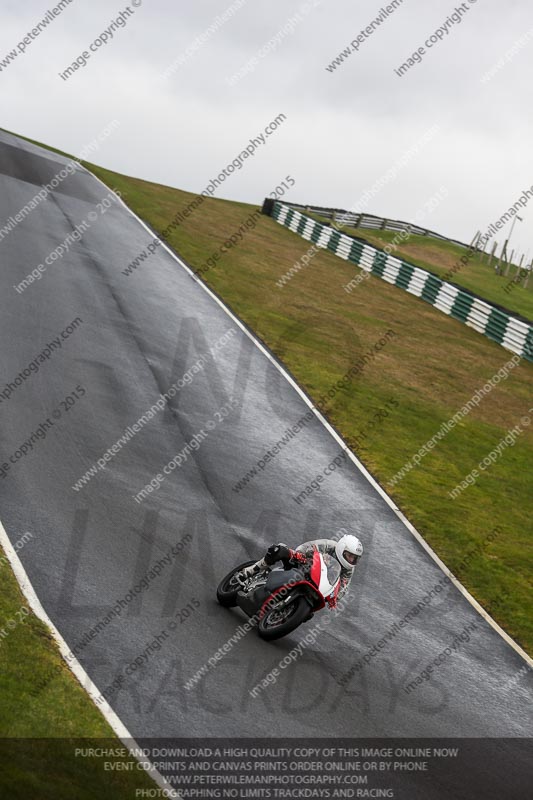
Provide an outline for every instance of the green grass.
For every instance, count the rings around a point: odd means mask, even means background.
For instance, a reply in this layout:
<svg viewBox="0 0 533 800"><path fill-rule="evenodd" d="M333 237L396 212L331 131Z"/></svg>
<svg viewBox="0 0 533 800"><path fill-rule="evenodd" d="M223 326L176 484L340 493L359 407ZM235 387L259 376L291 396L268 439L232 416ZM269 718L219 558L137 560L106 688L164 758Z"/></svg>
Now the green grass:
<svg viewBox="0 0 533 800"><path fill-rule="evenodd" d="M462 266L453 276L447 275L447 280L471 291L483 298L521 315L529 320L533 320L533 281L530 277L527 289L520 285L514 285L509 292L504 291L519 268L515 265L511 266L507 276L496 274L495 269L496 262L494 258L489 268L488 257L475 253L466 266ZM412 235L404 242L397 238L396 249L392 249L392 254L424 269L429 270L441 277L454 267L468 251L465 247L429 236ZM382 230L370 230L363 228L353 228L348 226L341 229L344 234L366 240L371 245L382 248L391 243L398 236L397 232ZM326 225L326 219L309 211L306 215Z"/></svg>
<svg viewBox="0 0 533 800"><path fill-rule="evenodd" d="M392 397L399 403L382 424L370 429L356 453L466 587L516 641L533 654L533 602L531 590L533 564L530 465L533 452L533 436L527 430L512 448L505 449L500 460L454 502L446 494L499 443L531 406L532 365L523 361L455 430L394 488L386 484L418 449L512 356L508 351L400 289L371 276L348 295L342 288L359 270L324 250L281 290L274 283L304 254L310 244L265 216L260 219L254 229L202 276L239 316L277 353L307 392L317 400L390 328L398 334L344 393L339 393L327 411L328 418L348 440L367 430L371 415ZM195 269L203 269L207 260L257 207L223 200L208 199L169 236L169 242ZM195 197L191 194L88 165L106 184L121 191L128 205L159 232ZM497 525L503 532L490 546L461 566L466 552L471 552ZM135 275L121 276L125 265L117 264L117 280L135 281ZM138 269L150 270L149 260Z"/></svg>
<svg viewBox="0 0 533 800"><path fill-rule="evenodd" d="M66 666L48 629L31 612L27 616L17 612L27 605L10 567L5 559L0 559L0 627L8 634L0 639L0 796L16 800L25 800L30 797L39 800L69 800L73 797L85 799L97 797L107 800L134 797L136 788L154 788L155 784L135 767L134 771L104 772L102 762L92 759L74 758L74 748L87 745L79 740L107 738L109 746L120 747L120 743L99 711ZM46 681L48 685L39 692L39 684ZM17 623L12 629L8 625L9 620ZM5 555L0 547L0 558Z"/></svg>

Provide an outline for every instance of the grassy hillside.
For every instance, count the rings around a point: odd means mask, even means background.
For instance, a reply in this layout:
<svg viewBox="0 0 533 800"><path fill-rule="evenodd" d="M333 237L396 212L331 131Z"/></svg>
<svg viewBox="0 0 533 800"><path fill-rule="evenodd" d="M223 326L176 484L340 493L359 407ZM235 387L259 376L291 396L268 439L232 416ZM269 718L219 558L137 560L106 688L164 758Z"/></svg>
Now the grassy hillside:
<svg viewBox="0 0 533 800"><path fill-rule="evenodd" d="M414 469L395 485L389 483L402 465L512 357L508 351L400 289L366 274L351 295L342 289L360 270L327 252L321 252L281 290L275 283L306 251L310 244L268 218L262 216L226 254L220 254L220 246L248 220L257 207L209 198L168 235L168 241L274 350L313 398L318 399L390 328L397 334L367 368L352 380L347 389L337 394L325 413L375 476L468 589L520 644L533 653L533 567L531 486L528 469L533 453L533 434L526 428L513 447L505 448L494 465L454 501L447 495L503 438L531 408L533 365L523 361ZM120 190L129 206L158 231L162 231L195 197L178 190L91 167L106 184ZM491 545L481 546L488 533L498 526L503 531ZM128 265L117 264L117 280L135 281L135 273L125 277L121 271ZM389 413L378 425L373 422L382 409ZM150 270L149 259L137 268Z"/></svg>
<svg viewBox="0 0 533 800"><path fill-rule="evenodd" d="M488 257L476 253L469 260L466 266L460 265L460 259L468 252L466 247L430 236L412 235L402 243L396 232L383 230L371 230L346 226L341 228L343 233L363 239L373 246L383 248L391 243L396 245L391 254L410 262L471 291L485 299L523 316L529 320L533 320L533 278L529 280L527 288L519 284L512 285L509 291L505 291L518 269L516 265L510 266L508 276L496 274L495 267L497 262L494 258L489 268ZM323 217L312 213L306 214L323 224L327 224ZM451 269L461 267L452 275L447 274Z"/></svg>

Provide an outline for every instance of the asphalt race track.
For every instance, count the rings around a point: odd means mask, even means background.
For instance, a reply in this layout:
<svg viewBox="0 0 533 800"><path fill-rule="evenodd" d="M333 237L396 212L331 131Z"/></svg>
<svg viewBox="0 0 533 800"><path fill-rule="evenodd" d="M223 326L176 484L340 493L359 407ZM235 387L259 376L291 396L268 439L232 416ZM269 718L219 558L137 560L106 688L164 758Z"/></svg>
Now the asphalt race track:
<svg viewBox="0 0 533 800"><path fill-rule="evenodd" d="M519 677L525 661L486 623L453 585L446 584L425 608L358 668L353 666L443 578L442 572L356 466L347 460L300 506L292 499L339 454L339 445L314 416L239 493L232 488L308 409L303 399L203 287L162 246L129 277L121 272L151 241L151 235L118 201L103 202L110 192L80 166L0 241L2 371L0 385L0 486L0 517L13 544L28 530L34 536L18 553L42 604L70 646L78 646L77 657L101 692L108 690L111 705L135 737L273 736L278 737L531 737L531 679ZM285 640L269 645L250 632L191 690L183 686L245 622L238 612L221 609L215 600L215 584L235 563L260 556L271 542L284 541L293 546L310 538L334 534L342 528L358 533L366 549L348 606L277 680L254 698L248 692L299 643L321 615ZM59 172L68 160L1 132L0 137L0 229ZM178 380L218 341L215 357L205 358L190 379L78 492L71 487ZM21 293L14 288L85 221L84 235ZM430 675L409 692L403 689L455 640L456 650ZM182 450L182 463L139 503L134 498ZM124 600L156 563L160 564L144 591ZM120 613L89 635L123 598ZM505 777L511 787L522 765L516 762Z"/></svg>

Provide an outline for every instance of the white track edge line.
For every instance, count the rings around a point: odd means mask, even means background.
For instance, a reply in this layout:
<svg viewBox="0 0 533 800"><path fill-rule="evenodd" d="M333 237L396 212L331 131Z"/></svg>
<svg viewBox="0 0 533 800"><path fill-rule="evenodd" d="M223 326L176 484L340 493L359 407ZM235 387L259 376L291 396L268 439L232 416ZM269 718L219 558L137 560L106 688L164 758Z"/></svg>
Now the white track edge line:
<svg viewBox="0 0 533 800"><path fill-rule="evenodd" d="M139 745L123 723L107 702L102 703L102 695L81 664L73 655L68 645L44 609L12 544L0 520L0 541L21 590L32 611L39 620L44 623L49 630L66 664L110 726L115 734L124 745L132 757L136 758L140 764L146 764L146 760L135 754L134 749L141 750ZM177 798L181 797L157 770L143 767L147 773L161 789L165 791L167 797Z"/></svg>
<svg viewBox="0 0 533 800"><path fill-rule="evenodd" d="M468 591L449 569L376 480L348 447L339 435L317 409L310 399L273 355L264 346L247 327L224 303L163 240L155 234L164 248L177 262L218 304L258 348L276 367L314 413L319 420L341 447L346 450L351 460L428 554L461 593L474 608L517 654L523 658L529 666L533 668L533 660L501 627ZM117 195L118 200L135 219L154 237L154 231ZM88 174L104 186L108 191L111 187L87 169Z"/></svg>

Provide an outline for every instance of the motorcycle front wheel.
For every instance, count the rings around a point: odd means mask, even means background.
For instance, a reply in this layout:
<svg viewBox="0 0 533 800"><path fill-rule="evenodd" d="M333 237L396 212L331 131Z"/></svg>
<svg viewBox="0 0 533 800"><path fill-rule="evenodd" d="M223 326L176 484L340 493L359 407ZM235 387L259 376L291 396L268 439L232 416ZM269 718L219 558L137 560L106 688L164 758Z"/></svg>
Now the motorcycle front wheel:
<svg viewBox="0 0 533 800"><path fill-rule="evenodd" d="M237 593L242 587L240 583L236 580L235 576L246 567L250 566L256 562L252 560L243 563L236 567L224 577L217 588L217 599L220 605L227 607L235 607L237 603Z"/></svg>
<svg viewBox="0 0 533 800"><path fill-rule="evenodd" d="M309 618L312 614L309 604L304 597L300 596L295 598L292 602L281 608L273 608L265 613L258 622L258 635L263 639L269 641L275 640L284 636L292 632L301 624Z"/></svg>

